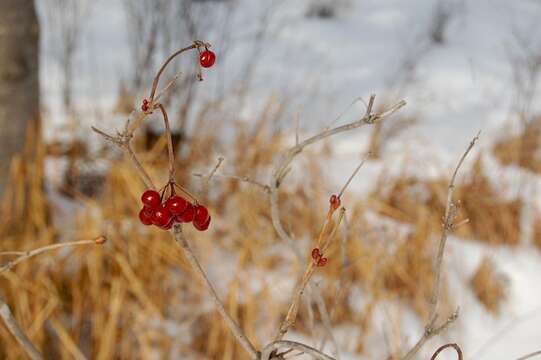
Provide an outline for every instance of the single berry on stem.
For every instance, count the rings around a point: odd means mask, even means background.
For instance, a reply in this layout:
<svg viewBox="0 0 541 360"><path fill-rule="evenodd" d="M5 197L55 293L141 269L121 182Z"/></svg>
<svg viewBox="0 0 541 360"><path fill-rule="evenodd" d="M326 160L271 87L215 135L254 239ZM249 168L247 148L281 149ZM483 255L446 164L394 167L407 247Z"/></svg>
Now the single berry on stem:
<svg viewBox="0 0 541 360"><path fill-rule="evenodd" d="M142 224L147 225L152 225L153 223L152 221L153 211L145 207L143 207L139 213L139 218Z"/></svg>
<svg viewBox="0 0 541 360"><path fill-rule="evenodd" d="M209 216L205 222L201 223L194 220L193 224L196 229L200 231L205 231L207 230L209 226L211 221L211 217Z"/></svg>
<svg viewBox="0 0 541 360"><path fill-rule="evenodd" d="M322 253L321 255L319 248L314 248L312 251L311 255L314 260L318 260L322 257Z"/></svg>
<svg viewBox="0 0 541 360"><path fill-rule="evenodd" d="M194 222L196 222L200 224L204 224L207 220L209 217L209 213L206 207L202 205L196 205L195 208Z"/></svg>
<svg viewBox="0 0 541 360"><path fill-rule="evenodd" d="M206 50L200 53L200 65L205 68L208 68L214 65L216 58L216 57L215 53L207 49Z"/></svg>
<svg viewBox="0 0 541 360"><path fill-rule="evenodd" d="M147 190L141 195L141 200L144 205L149 208L154 209L158 208L161 204L161 199L160 195L157 191L153 190Z"/></svg>
<svg viewBox="0 0 541 360"><path fill-rule="evenodd" d="M175 219L179 222L183 222L188 223L193 221L194 220L195 212L195 207L190 203L188 203L188 205L186 209L181 215L177 215Z"/></svg>
<svg viewBox="0 0 541 360"><path fill-rule="evenodd" d="M159 227L163 227L168 225L171 221L172 220L172 216L169 210L165 207L161 206L154 211L152 218L152 223L157 226Z"/></svg>
<svg viewBox="0 0 541 360"><path fill-rule="evenodd" d="M167 209L171 212L172 215L181 215L188 207L188 201L180 196L174 195L167 200L165 205Z"/></svg>

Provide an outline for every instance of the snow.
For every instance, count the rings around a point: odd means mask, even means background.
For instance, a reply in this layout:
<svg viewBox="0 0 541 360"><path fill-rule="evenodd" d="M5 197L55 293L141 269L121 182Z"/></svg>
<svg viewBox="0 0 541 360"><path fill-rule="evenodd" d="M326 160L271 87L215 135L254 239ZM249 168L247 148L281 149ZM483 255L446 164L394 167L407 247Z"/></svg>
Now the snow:
<svg viewBox="0 0 541 360"><path fill-rule="evenodd" d="M261 53L257 60L246 104L239 112L248 120L270 95L287 100L295 113L299 113L303 138L332 123L342 124L357 118L365 112L363 102L356 102L338 121L334 121L358 96L367 101L370 94L377 94L376 103L391 104L405 98L409 103L399 114L418 116L422 123L409 130L385 149L384 163L368 161L348 190L360 195L370 192L384 166L390 177L405 174L423 174L426 178L449 174L457 158L478 130L484 130L479 147L487 149L500 134L496 129L510 117L515 91L509 57L516 54L514 33L526 37L533 48L540 48L538 19L541 13L540 3L524 0L511 1L500 0L452 1L454 10L442 45L431 44L428 35L437 1L358 0L348 2L333 20L304 17L309 0L275 2L275 9L266 1L236 0L230 35L232 46L224 59L219 58L214 71L206 71L203 86L213 90L206 97L220 96L235 88L248 62L245 54L251 54L252 40L264 11L273 8L266 36L261 39ZM450 242L446 266L453 295L461 309L460 319L444 338L462 344L467 359L511 359L540 348L541 340L538 324L541 320L541 290L536 281L541 271L541 255L527 243L519 248L494 247L454 238ZM112 113L120 81L132 71L122 1L96 0L82 24L81 42L76 57L75 99L79 112L80 133L86 134L91 123L116 128L121 119ZM43 21L44 31L41 81L44 107L48 112L45 129L47 138L58 137L65 133L66 118L60 103L60 86L62 75L54 53L55 36L47 31L47 23ZM485 254L489 255L509 280L509 299L499 317L488 314L473 296L467 285L467 281ZM368 130L360 129L337 138L328 176L331 184L340 184L359 162L366 146ZM541 200L538 196L539 178L515 168L501 168L488 156L486 167L503 189L517 189L517 184L528 182L528 191L510 191L509 196L519 196L541 207ZM401 309L404 334L409 334L407 341L412 344L422 332L423 323L407 309ZM379 356L385 356L386 345L382 343L388 330L382 327L368 340ZM209 275L212 279L234 272L236 258L232 257L226 263L226 269L210 268ZM257 278L285 289L293 286L291 279L276 280L273 274L260 274ZM374 316L385 324L387 308L400 308L400 304L380 304ZM351 329L335 328L340 343L347 344ZM220 55L220 34L210 32L209 40ZM424 359L437 344L432 340L425 348ZM532 111L539 111L539 94L535 94ZM407 62L415 64L412 73L405 72L403 66ZM47 1L37 1L42 19ZM343 351L341 359L360 359ZM174 334L177 324L163 323ZM98 107L104 116L87 110ZM220 292L225 293L226 280L221 282ZM442 354L441 359L454 359L454 355ZM365 299L358 294L359 308ZM296 127L292 119L287 127ZM345 347L353 350L354 343ZM262 284L251 284L255 289Z"/></svg>

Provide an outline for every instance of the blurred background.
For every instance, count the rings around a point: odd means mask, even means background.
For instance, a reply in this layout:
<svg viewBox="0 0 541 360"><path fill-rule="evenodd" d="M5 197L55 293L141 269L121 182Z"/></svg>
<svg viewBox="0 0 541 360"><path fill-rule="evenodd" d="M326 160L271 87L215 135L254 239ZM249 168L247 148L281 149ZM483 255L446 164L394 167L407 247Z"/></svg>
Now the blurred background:
<svg viewBox="0 0 541 360"><path fill-rule="evenodd" d="M168 233L139 224L140 195L145 189L127 158L89 129L93 125L114 134L149 93L156 70L171 53L197 39L209 42L218 59L215 66L202 72L204 82L197 81L197 52L188 52L172 62L162 77L162 85L177 75L178 79L163 99L172 123L178 181L209 206L213 221L208 232L200 233L187 226L186 234L231 314L258 348L268 343L285 313L293 289L304 268L291 247L280 239L272 225L268 195L259 187L233 176L268 184L276 159L295 143L296 134L303 139L330 127L346 124L364 115L370 94L376 94L375 110L381 111L404 99L409 104L387 120L318 142L297 157L280 191L280 216L296 247L308 255L324 221L330 194L337 193L366 153L372 154L343 197L347 217L329 251L329 264L313 277L323 296L322 301L303 300L298 321L287 337L317 347L341 359L399 359L422 335L432 287L432 262L437 249L448 182L457 160L479 129L483 133L459 175L455 196L459 201L459 219L470 219L449 240L445 261L442 315L460 306L460 317L448 331L428 342L418 358L426 359L444 342L460 343L467 359L511 359L540 349L541 289L535 285L541 271L541 127L539 86L541 67L541 2L533 0L420 0L414 1L368 0L3 0L0 16L0 116L0 251L26 250L53 243L106 236L109 240L104 247L67 249L28 261L1 275L0 293L29 337L49 359L247 359L215 310L211 300ZM134 148L156 184L163 186L167 180L166 142L160 117L152 114L136 134ZM25 357L3 324L0 328L0 359L17 359ZM208 186L201 177L213 169L220 156L225 160Z"/></svg>

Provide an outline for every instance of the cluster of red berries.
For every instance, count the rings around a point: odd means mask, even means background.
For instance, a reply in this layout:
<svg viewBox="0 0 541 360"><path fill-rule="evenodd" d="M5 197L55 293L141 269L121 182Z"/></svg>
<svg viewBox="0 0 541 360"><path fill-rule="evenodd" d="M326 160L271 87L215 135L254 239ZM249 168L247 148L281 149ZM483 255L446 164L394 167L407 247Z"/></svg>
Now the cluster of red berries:
<svg viewBox="0 0 541 360"><path fill-rule="evenodd" d="M207 230L210 224L211 218L208 211L204 206L197 204L192 204L184 198L173 193L164 202L162 197L156 190L146 190L143 194L141 198L143 206L139 214L140 221L145 225L154 225L162 229L167 230L171 229L174 223L186 223L193 222L194 227L199 231L203 231Z"/></svg>
<svg viewBox="0 0 541 360"><path fill-rule="evenodd" d="M329 260L325 257L322 256L324 255L320 252L319 248L314 248L312 251L311 255L315 265L321 267L326 265L328 261Z"/></svg>
<svg viewBox="0 0 541 360"><path fill-rule="evenodd" d="M148 100L147 99L143 99L141 109L144 113L145 112L149 111L150 107L150 104Z"/></svg>
<svg viewBox="0 0 541 360"><path fill-rule="evenodd" d="M214 65L216 58L216 57L215 53L207 49L206 49L200 53L199 62L200 60L200 65L205 68L208 68Z"/></svg>

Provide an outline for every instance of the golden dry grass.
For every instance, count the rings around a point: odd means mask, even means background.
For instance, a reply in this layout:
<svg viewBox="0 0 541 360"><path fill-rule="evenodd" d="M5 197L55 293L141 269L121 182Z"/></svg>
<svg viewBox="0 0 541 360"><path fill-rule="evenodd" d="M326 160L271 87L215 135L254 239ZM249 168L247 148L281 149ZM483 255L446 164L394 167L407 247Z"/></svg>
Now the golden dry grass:
<svg viewBox="0 0 541 360"><path fill-rule="evenodd" d="M470 280L470 286L476 297L485 307L489 311L493 313L498 313L502 304L506 298L506 281L504 277L496 271L494 262L490 259L485 257L481 262L476 271Z"/></svg>
<svg viewBox="0 0 541 360"><path fill-rule="evenodd" d="M504 165L515 165L531 171L535 173L541 173L541 158L540 154L541 144L541 117L533 119L527 123L521 133L517 135L507 137L495 144L493 151L498 160Z"/></svg>
<svg viewBox="0 0 541 360"><path fill-rule="evenodd" d="M462 219L469 219L468 223L461 226L456 230L456 234L463 237L484 242L495 245L518 245L520 240L520 218L523 205L520 200L509 200L496 190L483 170L482 159L478 157L471 171L465 180L455 186L454 195L458 202L460 216L458 222ZM445 207L448 179L422 180L410 177L394 179L391 184L381 184L374 194L374 202L380 213L402 222L415 223L422 217L428 218L436 231L440 231L443 211Z"/></svg>
<svg viewBox="0 0 541 360"><path fill-rule="evenodd" d="M169 233L144 227L138 224L139 196L145 189L127 160L113 160L104 178L103 191L98 197L89 198L75 191L77 210L61 214L49 204L43 188L42 155L38 162L18 160L14 162L11 187L3 204L2 217L10 219L0 228L0 251L27 249L64 240L91 239L104 234L109 240L105 246L79 248L42 256L19 265L3 278L0 290L28 335L50 359L74 359L81 353L94 359L166 358L173 353L204 359L245 359L246 355L213 308L204 288L191 270ZM447 179L429 183L408 179L397 179L389 195L377 193L368 201L348 197L344 199L349 226L343 229L328 252L329 264L317 274L323 277L320 286L333 324L356 324L364 335L373 327L372 314L379 301L398 299L422 316L426 316L432 281L431 263L437 242ZM211 191L199 193L213 215L213 224L208 232L199 233L187 227L187 237L224 297L225 306L258 347L271 337L288 305L275 299L284 292L282 285L269 281L269 273L295 280L304 265L297 263L287 246L281 245L270 220L268 196L258 187L235 180L215 178L211 184ZM220 121L203 112L188 142L180 142L182 156L177 161L178 181L196 192L203 187L200 179L191 176L191 171L212 168L216 161L209 153L223 153L226 157L223 172L249 176L255 180L266 181L272 160L287 146L284 135L273 125L284 110L279 104L269 103L253 126L238 123L235 138L227 145L218 142ZM329 192L324 175L324 157L332 147L332 143L318 153L312 152L296 161L304 173L304 184L282 187L280 193L281 217L286 228L298 239L314 239L319 232L325 215ZM472 224L461 228L462 233L496 243L514 243L516 204L509 204L497 197L479 169L472 180L457 189L457 198L462 199L464 216L472 217ZM159 139L147 147L144 135L136 141L140 158L158 185L166 181L165 141ZM366 211L375 210L396 220L412 225L410 233L403 233L393 228L383 229L367 220ZM22 352L4 327L0 325L0 358L15 359L23 357ZM303 305L295 329L309 335L313 333L307 310ZM349 299L356 288L361 288L368 298L361 310L353 309ZM421 202L407 191L413 185L428 186L432 197ZM490 210L510 219L499 228L492 220ZM363 334L356 340L358 352L364 351ZM320 324L318 312L314 310L316 324ZM444 297L444 306L452 301Z"/></svg>

